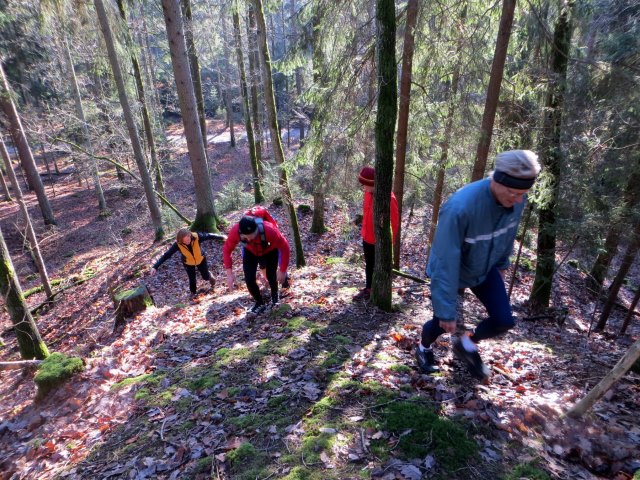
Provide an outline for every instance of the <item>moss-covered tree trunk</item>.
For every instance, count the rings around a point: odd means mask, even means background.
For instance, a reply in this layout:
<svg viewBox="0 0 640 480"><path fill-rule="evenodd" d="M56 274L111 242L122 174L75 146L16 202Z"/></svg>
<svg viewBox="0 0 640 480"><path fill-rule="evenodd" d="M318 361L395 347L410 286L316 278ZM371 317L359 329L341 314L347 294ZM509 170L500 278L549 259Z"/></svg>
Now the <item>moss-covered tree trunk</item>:
<svg viewBox="0 0 640 480"><path fill-rule="evenodd" d="M22 290L14 269L1 229L0 230L0 290L5 301L5 304L15 331L21 358L26 360L33 359L45 359L49 354L48 350L40 335L34 320L25 302Z"/></svg>
<svg viewBox="0 0 640 480"><path fill-rule="evenodd" d="M213 191L209 174L205 145L199 120L195 93L190 69L179 0L163 0L162 4L173 69L182 116L183 123L195 186L197 211L195 220L190 228L198 231L217 232L217 218L214 205Z"/></svg>
<svg viewBox="0 0 640 480"><path fill-rule="evenodd" d="M223 52L224 58L221 73L223 89L223 95L225 106L227 120L226 121L230 134L230 147L236 148L235 125L233 113L232 92L232 83L230 64L231 55L229 49L229 41L227 31L226 11L223 11L222 18L220 19L222 27L222 36Z"/></svg>
<svg viewBox="0 0 640 480"><path fill-rule="evenodd" d="M255 10L251 2L247 2L247 32L249 75L248 80L251 97L251 111L254 130L255 145L258 168L261 180L263 175L262 161L263 141L263 132L260 112L259 91L258 86L261 82L261 76L259 66L256 29Z"/></svg>
<svg viewBox="0 0 640 480"><path fill-rule="evenodd" d="M560 144L568 61L571 42L572 24L570 15L573 3L569 2L564 4L554 30L551 64L552 68L545 105L545 116L543 126L541 145L539 151L543 166L544 185L548 189L545 193L544 200L539 207L539 224L537 242L537 261L535 277L529 300L532 311L539 311L549 307L553 277L555 269L556 234L556 209L559 193L562 155Z"/></svg>
<svg viewBox="0 0 640 480"><path fill-rule="evenodd" d="M245 126L247 134L248 145L253 176L254 200L256 204L264 202L264 197L261 184L258 165L258 160L256 156L256 145L253 128L251 120L251 113L249 105L249 95L243 57L239 14L235 5L232 12L236 55L240 76L240 87L243 103Z"/></svg>
<svg viewBox="0 0 640 480"><path fill-rule="evenodd" d="M112 70L118 93L120 104L122 108L135 159L143 185L146 199L155 233L155 239L160 240L164 235L161 213L155 196L152 181L148 170L135 121L127 94L124 80L120 66L113 37L104 5L102 0L94 0L96 11L107 49L109 61Z"/></svg>
<svg viewBox="0 0 640 480"><path fill-rule="evenodd" d="M15 105L12 98L11 89L0 62L0 108L7 117L10 131L17 148L22 165L28 177L29 183L34 190L36 194L45 225L55 225L56 223L54 215L46 193L31 150Z"/></svg>
<svg viewBox="0 0 640 480"><path fill-rule="evenodd" d="M285 158L278 123L271 70L272 69L271 60L267 43L265 19L262 0L253 0L256 11L258 45L260 52L260 64L264 80L264 86L265 102L272 144L272 148L276 162L280 169L279 177L282 196L287 207L294 241L296 256L296 265L300 267L305 265L305 261L297 216L289 185L287 172L285 166Z"/></svg>
<svg viewBox="0 0 640 480"><path fill-rule="evenodd" d="M392 189L394 142L394 135L397 113L397 80L395 50L396 31L395 18L395 5L393 0L377 0L376 16L377 36L378 100L375 133L376 146L374 207L375 261L371 297L374 304L385 311L391 311L392 251L392 238L390 224L390 198Z"/></svg>

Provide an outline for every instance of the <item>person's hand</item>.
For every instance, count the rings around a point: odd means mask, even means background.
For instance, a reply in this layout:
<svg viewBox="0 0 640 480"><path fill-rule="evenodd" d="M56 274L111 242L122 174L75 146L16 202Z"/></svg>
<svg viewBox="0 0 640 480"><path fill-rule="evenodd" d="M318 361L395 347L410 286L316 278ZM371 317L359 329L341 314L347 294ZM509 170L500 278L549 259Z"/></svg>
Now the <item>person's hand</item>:
<svg viewBox="0 0 640 480"><path fill-rule="evenodd" d="M451 321L446 321L440 320L439 322L439 326L447 333L453 334L456 330L456 322L455 320Z"/></svg>
<svg viewBox="0 0 640 480"><path fill-rule="evenodd" d="M278 270L277 273L277 282L281 285L284 281L286 277L286 272L287 271L283 272L280 270Z"/></svg>
<svg viewBox="0 0 640 480"><path fill-rule="evenodd" d="M236 280L236 278L232 270L227 268L226 272L226 276L227 286L230 291L234 289Z"/></svg>
<svg viewBox="0 0 640 480"><path fill-rule="evenodd" d="M149 272L151 276L155 276L157 272L157 269L152 267Z"/></svg>

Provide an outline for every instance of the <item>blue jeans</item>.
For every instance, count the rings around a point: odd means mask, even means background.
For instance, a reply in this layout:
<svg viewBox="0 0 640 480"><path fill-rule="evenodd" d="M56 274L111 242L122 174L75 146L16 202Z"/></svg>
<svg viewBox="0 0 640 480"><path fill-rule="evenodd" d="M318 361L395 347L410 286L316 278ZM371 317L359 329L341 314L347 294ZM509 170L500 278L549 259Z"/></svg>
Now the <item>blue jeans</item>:
<svg viewBox="0 0 640 480"><path fill-rule="evenodd" d="M495 337L507 331L515 326L515 320L513 317L504 282L500 273L495 266L489 272L484 282L470 289L474 294L486 308L489 317L482 320L471 337L471 340L477 343L482 340ZM439 320L435 315L432 320L427 322L423 325L421 342L423 346L428 347L445 331L439 325Z"/></svg>

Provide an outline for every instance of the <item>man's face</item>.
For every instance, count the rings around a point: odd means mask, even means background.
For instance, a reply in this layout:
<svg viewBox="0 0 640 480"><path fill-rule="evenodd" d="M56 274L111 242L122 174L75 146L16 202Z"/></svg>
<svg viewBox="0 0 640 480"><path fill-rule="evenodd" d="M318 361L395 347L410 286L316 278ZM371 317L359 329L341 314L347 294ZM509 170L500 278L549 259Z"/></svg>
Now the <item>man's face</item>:
<svg viewBox="0 0 640 480"><path fill-rule="evenodd" d="M524 196L529 192L529 189L516 189L505 186L497 182L492 180L491 186L491 190L495 198L499 204L506 208L510 208L524 200Z"/></svg>
<svg viewBox="0 0 640 480"><path fill-rule="evenodd" d="M258 234L257 230L250 234L240 234L240 241L243 243L247 243L255 239Z"/></svg>

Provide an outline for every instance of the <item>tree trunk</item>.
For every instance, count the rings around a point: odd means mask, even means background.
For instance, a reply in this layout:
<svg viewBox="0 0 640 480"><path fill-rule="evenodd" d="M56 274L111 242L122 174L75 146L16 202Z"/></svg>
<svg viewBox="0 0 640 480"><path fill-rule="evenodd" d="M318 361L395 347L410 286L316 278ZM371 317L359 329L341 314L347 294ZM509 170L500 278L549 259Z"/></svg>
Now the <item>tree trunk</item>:
<svg viewBox="0 0 640 480"><path fill-rule="evenodd" d="M18 184L18 182L11 164L9 155L7 151L2 137L0 135L0 154L3 158L10 180L16 187L14 191L19 207L26 224L27 239L30 245L30 250L37 267L42 285L48 299L52 298L53 295L45 263L42 257L38 242L27 207Z"/></svg>
<svg viewBox="0 0 640 480"><path fill-rule="evenodd" d="M640 339L635 342L607 375L581 400L574 405L567 413L567 417L578 418L591 409L594 404L618 381L623 377L640 356Z"/></svg>
<svg viewBox="0 0 640 480"><path fill-rule="evenodd" d="M287 172L284 166L285 160L278 122L271 71L272 67L266 36L266 28L262 0L255 0L258 44L260 51L260 65L263 73L265 102L268 118L273 152L276 162L280 169L280 186L284 201L289 211L290 223L294 240L296 255L296 264L298 268L305 265L304 255L297 216L289 186Z"/></svg>
<svg viewBox="0 0 640 480"><path fill-rule="evenodd" d="M45 225L55 225L56 221L48 199L39 173L25 134L16 108L11 96L11 90L3 69L0 63L0 107L4 112L9 122L9 127L20 157L22 165L36 194Z"/></svg>
<svg viewBox="0 0 640 480"><path fill-rule="evenodd" d="M217 216L215 211L212 187L207 163L207 159L201 126L199 119L195 94L189 66L189 60L185 38L179 0L162 0L162 4L168 38L173 70L176 83L183 123L195 186L197 211L195 220L190 228L194 230L212 232L217 232Z"/></svg>
<svg viewBox="0 0 640 480"><path fill-rule="evenodd" d="M253 176L254 200L257 205L265 200L262 191L258 166L258 161L256 155L256 144L254 136L250 113L249 102L249 93L248 93L242 48L240 25L239 15L237 9L233 6L233 19L235 46L238 66L240 77L240 86L243 103L245 126L247 134L248 145Z"/></svg>
<svg viewBox="0 0 640 480"><path fill-rule="evenodd" d="M636 223L632 238L623 257L620 267L609 289L608 296L595 329L597 331L603 331L611 312L617 301L619 291L634 261L640 246L640 223Z"/></svg>
<svg viewBox="0 0 640 480"><path fill-rule="evenodd" d="M10 202L14 201L10 193L8 185L6 181L5 176L2 169L0 167L0 181L2 185L2 189L4 193L5 197L5 201ZM9 164L11 167L11 164L9 160Z"/></svg>
<svg viewBox="0 0 640 480"><path fill-rule="evenodd" d="M157 204L151 179L146 164L137 129L126 91L124 80L119 63L111 30L108 21L107 15L104 7L103 0L93 0L99 21L101 30L103 34L108 53L109 60L116 84L120 103L123 111L135 158L143 184L146 198L155 232L155 240L160 240L164 235L162 224L161 212Z"/></svg>
<svg viewBox="0 0 640 480"><path fill-rule="evenodd" d="M165 191L161 170L156 150L156 146L152 127L151 118L149 114L148 103L146 100L144 84L141 70L137 55L135 52L132 37L129 32L127 16L124 0L117 0L120 15L123 25L125 39L128 51L131 59L136 87L137 98L140 105L143 123L143 128L149 151L151 158L151 168L155 174L156 184L156 189L160 194L164 195Z"/></svg>
<svg viewBox="0 0 640 480"><path fill-rule="evenodd" d="M513 21L516 0L503 0L502 10L494 55L481 126L479 143L478 144L476 157L471 178L472 182L483 178L485 171L499 97L504 68Z"/></svg>
<svg viewBox="0 0 640 480"><path fill-rule="evenodd" d="M25 360L46 358L49 354L47 347L40 336L37 326L30 312L25 303L23 293L19 282L16 276L12 261L7 248L1 229L0 230L0 290L5 301L5 305L8 312L15 331L21 358Z"/></svg>
<svg viewBox="0 0 640 480"><path fill-rule="evenodd" d="M184 23L181 16L181 23L183 24L184 40L188 54L188 68L190 68L193 94L195 98L205 156L207 164L207 168L209 168L207 151L208 145L206 121L206 117L204 107L204 99L202 90L201 71L199 64L199 60L193 36L192 23L192 16L190 0L182 0L182 13L184 17ZM167 31L169 30L167 25Z"/></svg>
<svg viewBox="0 0 640 480"><path fill-rule="evenodd" d="M561 139L562 117L564 106L564 96L566 88L567 67L571 40L572 24L570 14L574 3L570 2L564 5L555 26L552 53L552 72L545 104L545 112L540 150L540 155L544 169L545 182L548 192L539 208L539 222L537 244L537 261L535 278L529 300L531 309L535 312L543 310L549 306L553 276L555 269L556 225L556 206L560 188L561 158Z"/></svg>
<svg viewBox="0 0 640 480"><path fill-rule="evenodd" d="M258 52L256 32L255 10L251 2L247 2L248 18L247 30L249 69L249 81L251 97L251 107L255 138L255 144L256 158L261 181L262 179L262 164L263 138L262 127L259 103L259 92L258 85L261 80L261 76L259 68Z"/></svg>
<svg viewBox="0 0 640 480"><path fill-rule="evenodd" d="M409 0L407 5L406 22L404 36L403 54L400 87L400 102L398 116L398 125L396 139L396 162L393 188L398 204L398 213L399 217L398 230L393 247L393 267L399 269L400 262L403 206L404 184L408 126L413 55L414 49L414 32L418 11L418 0Z"/></svg>
<svg viewBox="0 0 640 480"><path fill-rule="evenodd" d="M371 296L372 302L384 311L391 311L392 255L392 239L390 223L390 199L392 188L393 166L393 143L397 112L397 86L395 48L396 31L395 22L395 9L393 0L376 0L377 50L378 104L377 110L375 132L376 145L374 206L375 258Z"/></svg>
<svg viewBox="0 0 640 480"><path fill-rule="evenodd" d="M632 316L634 315L636 306L640 300L640 287L638 287L635 294L624 320L620 331L620 335L624 335L631 321Z"/></svg>
<svg viewBox="0 0 640 480"><path fill-rule="evenodd" d="M222 39L224 59L224 66L221 71L223 80L222 82L224 89L223 95L225 103L225 107L227 114L227 123L230 133L230 147L235 148L236 144L235 134L235 130L231 92L232 90L231 71L229 64L231 56L229 49L229 42L227 32L226 12L224 12L221 19L222 27Z"/></svg>

